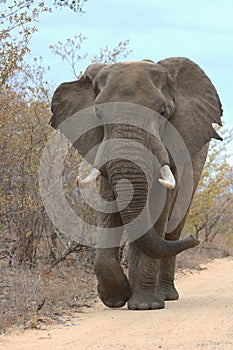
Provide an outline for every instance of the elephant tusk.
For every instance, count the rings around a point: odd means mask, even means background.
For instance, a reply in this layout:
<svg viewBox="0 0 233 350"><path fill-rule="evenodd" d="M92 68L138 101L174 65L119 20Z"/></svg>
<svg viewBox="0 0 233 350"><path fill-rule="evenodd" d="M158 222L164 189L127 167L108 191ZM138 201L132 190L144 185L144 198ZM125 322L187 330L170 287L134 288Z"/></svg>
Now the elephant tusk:
<svg viewBox="0 0 233 350"><path fill-rule="evenodd" d="M101 174L99 170L95 168L93 168L90 172L83 180L82 180L79 175L76 179L76 185L80 188L91 183L95 181L99 178Z"/></svg>
<svg viewBox="0 0 233 350"><path fill-rule="evenodd" d="M167 165L165 165L161 167L160 172L162 179L158 179L158 180L160 183L160 184L169 189L174 189L176 182L174 177L169 166Z"/></svg>

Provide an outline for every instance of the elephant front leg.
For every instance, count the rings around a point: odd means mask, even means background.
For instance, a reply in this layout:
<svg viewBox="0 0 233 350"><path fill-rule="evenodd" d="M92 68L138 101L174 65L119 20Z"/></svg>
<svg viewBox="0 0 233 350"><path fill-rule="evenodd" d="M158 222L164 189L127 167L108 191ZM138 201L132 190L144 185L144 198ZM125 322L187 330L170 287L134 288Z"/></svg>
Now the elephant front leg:
<svg viewBox="0 0 233 350"><path fill-rule="evenodd" d="M124 228L122 224L120 216L117 212L113 213L105 213L104 207L101 213L99 211L98 220L101 233L103 227L106 233L103 238L102 236L97 234L97 246L94 267L95 272L98 282L98 289L99 297L106 306L114 308L115 307L122 307L128 300L130 296L130 286L127 278L119 262L119 248ZM100 193L103 199L110 202L114 200L112 193L111 188L107 179L103 178L101 180ZM114 234L112 233L114 228L117 228Z"/></svg>
<svg viewBox="0 0 233 350"><path fill-rule="evenodd" d="M112 308L124 306L128 300L130 296L130 286L127 278L123 271L122 267L120 265L118 257L119 252L119 248L108 248L104 249L97 249L96 254L94 269L97 277L98 283L98 290L99 296L103 303L107 306Z"/></svg>
<svg viewBox="0 0 233 350"><path fill-rule="evenodd" d="M159 260L154 258L149 257L144 254L136 247L135 243L131 243L129 249L129 278L131 289L131 294L130 298L128 302L128 308L132 310L139 310L160 309L165 307L164 299L159 293L158 284Z"/></svg>

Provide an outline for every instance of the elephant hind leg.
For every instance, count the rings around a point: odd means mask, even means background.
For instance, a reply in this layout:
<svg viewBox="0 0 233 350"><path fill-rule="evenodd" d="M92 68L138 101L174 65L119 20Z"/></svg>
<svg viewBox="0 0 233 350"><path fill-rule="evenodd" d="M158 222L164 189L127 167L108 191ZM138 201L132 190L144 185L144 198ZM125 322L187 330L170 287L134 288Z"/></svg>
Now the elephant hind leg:
<svg viewBox="0 0 233 350"><path fill-rule="evenodd" d="M123 307L128 300L130 296L130 286L127 278L123 271L123 270L118 261L117 254L118 256L118 248L107 248L105 249L97 249L96 256L95 265L94 267L98 282L98 291L100 298L105 305L112 308Z"/></svg>
<svg viewBox="0 0 233 350"><path fill-rule="evenodd" d="M180 297L174 285L175 265L176 257L172 257L170 258L162 259L160 266L160 289L164 296L164 300L176 300ZM192 199L198 185L206 158L208 150L208 144L206 144L199 152L196 156L192 161L193 173L193 186ZM182 231L188 214L188 211L183 219L177 227L172 232L165 234L165 239L170 241L175 240L179 240ZM186 174L187 178L189 178L189 174ZM186 181L184 177L184 183L186 183L187 179Z"/></svg>
<svg viewBox="0 0 233 350"><path fill-rule="evenodd" d="M176 288L174 283L175 269L176 257L171 257L169 258L161 259L160 261L159 282L159 286L160 294L163 295L164 301L177 300L179 299L179 294ZM168 240L177 240L179 239L185 223L187 214L186 215L182 221L179 225L174 231L170 233L165 235L165 239Z"/></svg>
<svg viewBox="0 0 233 350"><path fill-rule="evenodd" d="M175 265L176 257L171 257L173 258L169 258L161 260L160 265L160 281L159 283L160 287L160 292L163 297L164 301L178 300L179 298L179 294L176 288L174 283Z"/></svg>

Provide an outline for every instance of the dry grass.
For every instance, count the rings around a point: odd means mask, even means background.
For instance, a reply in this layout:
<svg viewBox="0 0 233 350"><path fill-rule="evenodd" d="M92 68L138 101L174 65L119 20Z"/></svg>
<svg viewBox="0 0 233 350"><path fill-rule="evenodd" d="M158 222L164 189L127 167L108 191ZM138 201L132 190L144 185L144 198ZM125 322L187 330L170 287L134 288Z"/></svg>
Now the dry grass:
<svg viewBox="0 0 233 350"><path fill-rule="evenodd" d="M37 328L40 323L62 322L62 318L65 313L78 311L82 307L89 307L96 296L95 288L96 284L94 275L91 268L75 266L65 266L65 263L61 264L50 272L46 267L39 267L35 269L31 269L21 267L12 269L5 263L1 263L0 267L1 271L0 282L0 333L4 333L7 329L13 325L28 328Z"/></svg>
<svg viewBox="0 0 233 350"><path fill-rule="evenodd" d="M12 326L27 328L37 328L44 324L64 322L64 318L76 312L81 312L83 307L90 307L97 298L96 285L96 280L91 265L81 263L67 259L58 265L49 272L48 267L43 265L33 269L26 267L18 267L12 268L8 265L6 260L0 260L0 333L4 333L9 330ZM197 248L186 251L177 256L177 270L188 269L201 269L200 264L204 263L213 258L218 258L233 254L233 251L230 252L222 245L216 242L217 245L205 245L201 249Z"/></svg>

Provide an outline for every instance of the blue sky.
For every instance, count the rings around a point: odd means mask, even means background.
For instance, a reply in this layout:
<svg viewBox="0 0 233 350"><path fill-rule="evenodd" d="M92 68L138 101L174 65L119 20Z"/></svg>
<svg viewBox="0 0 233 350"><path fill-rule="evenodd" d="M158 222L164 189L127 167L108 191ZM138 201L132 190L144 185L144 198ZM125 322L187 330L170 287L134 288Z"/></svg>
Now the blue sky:
<svg viewBox="0 0 233 350"><path fill-rule="evenodd" d="M233 16L233 0L227 0L146 0L88 0L84 7L86 13L82 15L74 13L68 9L56 10L51 13L42 15L37 26L39 31L34 36L31 42L32 55L37 57L41 55L45 64L51 67L49 78L55 87L62 82L73 80L73 75L68 66L63 63L58 56L54 56L49 49L49 45L71 38L76 34L82 33L88 38L83 45L83 53L88 52L88 57L79 63L78 70L84 70L94 55L99 52L100 48L107 45L111 47L116 46L118 42L126 39L130 40L129 48L132 52L127 59L132 60L147 58L156 61L167 57L184 56L193 60L203 68L214 84L220 96L224 111L224 122L227 127L233 127ZM233 152L233 143L228 150ZM46 4L53 3L49 0Z"/></svg>

